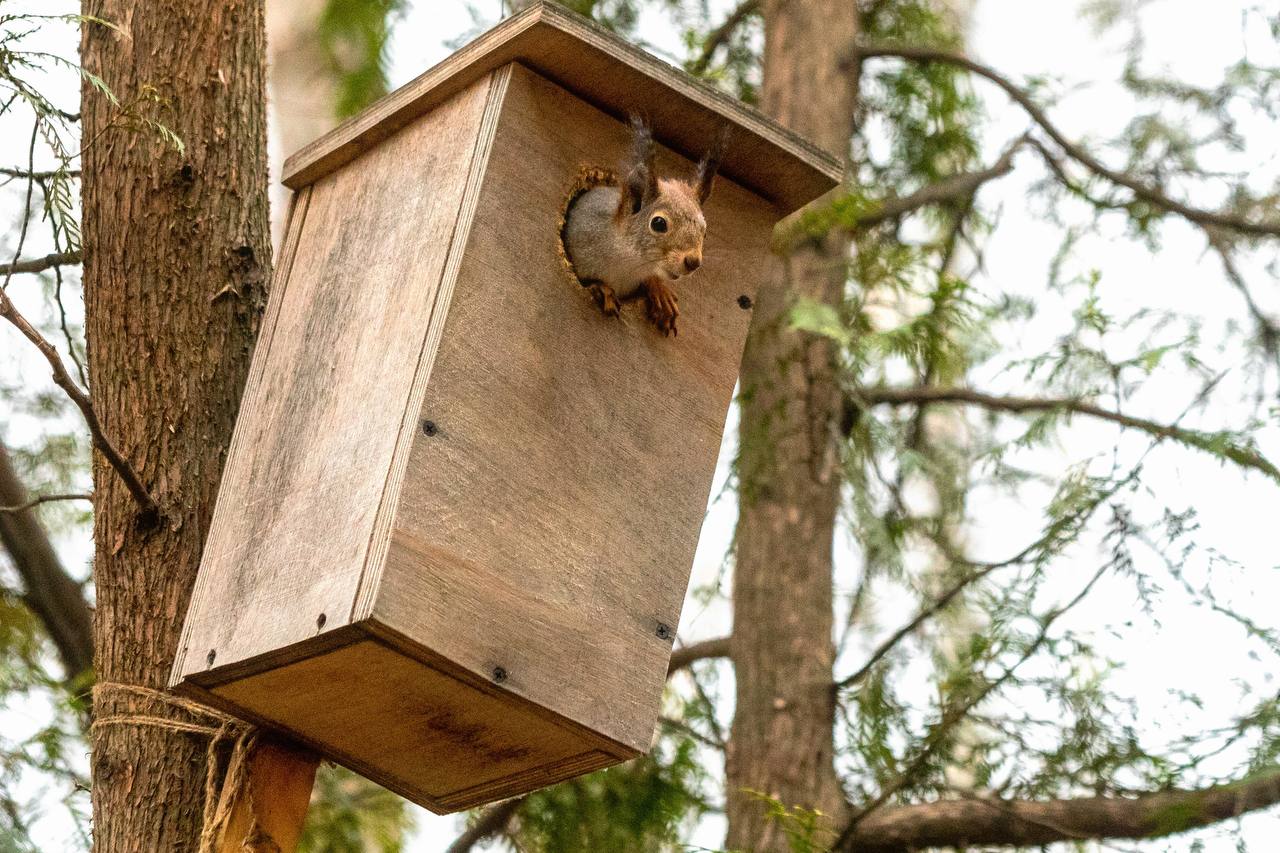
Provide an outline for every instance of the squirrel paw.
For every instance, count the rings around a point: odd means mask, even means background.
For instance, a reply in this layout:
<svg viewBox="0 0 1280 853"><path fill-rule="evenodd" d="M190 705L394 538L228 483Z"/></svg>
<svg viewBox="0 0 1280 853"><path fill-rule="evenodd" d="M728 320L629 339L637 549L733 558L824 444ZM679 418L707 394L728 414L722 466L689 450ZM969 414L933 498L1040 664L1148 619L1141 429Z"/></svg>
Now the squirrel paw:
<svg viewBox="0 0 1280 853"><path fill-rule="evenodd" d="M606 317L619 317L621 305L614 290L609 286L601 282L592 282L588 287L590 294Z"/></svg>
<svg viewBox="0 0 1280 853"><path fill-rule="evenodd" d="M667 336L674 335L678 336L677 319L679 315L678 300L674 291L667 285L659 280L649 280L645 285L648 318L660 332Z"/></svg>

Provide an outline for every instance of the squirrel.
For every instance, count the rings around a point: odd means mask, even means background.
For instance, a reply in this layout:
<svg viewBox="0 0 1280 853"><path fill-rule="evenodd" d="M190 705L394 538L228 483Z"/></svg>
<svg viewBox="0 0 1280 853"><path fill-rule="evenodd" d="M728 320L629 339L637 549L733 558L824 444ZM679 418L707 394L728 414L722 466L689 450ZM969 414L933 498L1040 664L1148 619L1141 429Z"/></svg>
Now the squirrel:
<svg viewBox="0 0 1280 853"><path fill-rule="evenodd" d="M702 262L706 223L702 208L709 196L726 147L727 131L722 131L700 162L692 180L657 177L654 162L654 143L651 131L641 118L631 117L631 151L620 186L597 186L581 194L568 209L564 232L565 248L576 274L606 316L618 316L623 303L645 298L648 318L664 335L677 335L678 299L669 283L698 269Z"/></svg>

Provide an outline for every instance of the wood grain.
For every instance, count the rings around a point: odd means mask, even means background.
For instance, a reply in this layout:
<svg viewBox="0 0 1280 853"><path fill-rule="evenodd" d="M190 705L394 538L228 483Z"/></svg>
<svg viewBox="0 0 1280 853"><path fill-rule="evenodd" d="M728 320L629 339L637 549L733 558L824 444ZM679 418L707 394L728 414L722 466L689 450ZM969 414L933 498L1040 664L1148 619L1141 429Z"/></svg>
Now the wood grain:
<svg viewBox="0 0 1280 853"><path fill-rule="evenodd" d="M248 759L246 782L231 805L229 819L217 844L217 853L294 853L301 837L320 757L289 742L262 735Z"/></svg>
<svg viewBox="0 0 1280 853"><path fill-rule="evenodd" d="M758 270L769 263L767 244L778 209L728 180L719 180L707 210L709 226L703 269L676 285L682 309L680 337L666 339L645 322L637 304L620 320L603 317L581 288L567 279L557 257L557 221L562 198L581 164L612 165L623 157L628 135L624 125L518 65L512 74L449 311L431 320L444 326L420 415L438 427L433 437L418 432L410 454L387 560L370 616L483 678L500 666L508 676L503 688L639 751L648 749L750 314L738 300L753 297ZM665 150L659 161L662 171L692 170L693 164Z"/></svg>
<svg viewBox="0 0 1280 853"><path fill-rule="evenodd" d="M362 154L421 115L496 68L516 60L617 118L634 111L647 117L660 141L692 159L700 155L724 123L734 126L733 140L720 172L790 212L835 186L842 178L841 160L754 110L554 3L539 3L499 24L430 70L288 158L283 169L283 183L296 189L311 183Z"/></svg>
<svg viewBox="0 0 1280 853"><path fill-rule="evenodd" d="M514 702L498 691L423 664L374 639L364 639L346 647L214 688L215 696L253 718L274 722L305 743L321 745L326 755L435 812L445 813L533 789L631 757L630 753L588 738L576 728L559 724L524 703Z"/></svg>
<svg viewBox="0 0 1280 853"><path fill-rule="evenodd" d="M291 266L286 266L264 327L270 332L259 348L226 469L192 607L180 671L185 674L208 668L211 651L217 667L277 649L348 622L412 382L427 322L449 251L491 81L485 79L347 168L332 173L312 187Z"/></svg>

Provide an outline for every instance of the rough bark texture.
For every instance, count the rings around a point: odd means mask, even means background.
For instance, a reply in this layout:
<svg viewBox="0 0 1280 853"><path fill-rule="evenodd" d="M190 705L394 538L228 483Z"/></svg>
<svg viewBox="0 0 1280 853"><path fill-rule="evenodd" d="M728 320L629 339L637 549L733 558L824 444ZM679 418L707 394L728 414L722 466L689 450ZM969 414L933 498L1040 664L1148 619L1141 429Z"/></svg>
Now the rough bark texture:
<svg viewBox="0 0 1280 853"><path fill-rule="evenodd" d="M787 805L819 810L836 821L845 803L833 766L832 629L832 547L840 484L837 436L841 399L833 377L833 352L827 341L788 330L787 313L797 296L837 304L844 287L843 243L836 240L822 251L808 250L793 255L773 281L762 288L742 368L741 489L733 594L735 619L732 648L737 687L735 718L727 758L728 847L763 852L790 850L781 826L769 821L758 791ZM773 117L835 153L846 154L853 128L856 88L842 71L840 59L857 33L855 9L841 0L771 0L764 5L765 34L763 106Z"/></svg>
<svg viewBox="0 0 1280 853"><path fill-rule="evenodd" d="M139 471L163 511L159 525L139 526L136 507L115 473L95 454L96 672L106 691L97 695L95 714L173 717L177 712L165 704L110 692L112 682L163 690L175 652L247 370L270 264L266 183L263 0L225 0L214 5L162 0L93 0L82 12L115 22L122 30L86 25L81 56L87 69L102 78L131 113L159 119L186 143L181 154L85 84L83 92L83 198L86 323L92 398L106 430ZM95 850L100 851L195 851L201 823L205 778L205 738L148 725L112 725L94 731L92 765ZM160 103L139 100L152 91Z"/></svg>
<svg viewBox="0 0 1280 853"><path fill-rule="evenodd" d="M25 602L47 631L58 652L67 680L71 681L89 669L93 663L92 616L79 585L64 569L33 508L20 511L0 512L0 543L8 553L23 584ZM0 444L0 506L20 506L30 500L4 447Z"/></svg>

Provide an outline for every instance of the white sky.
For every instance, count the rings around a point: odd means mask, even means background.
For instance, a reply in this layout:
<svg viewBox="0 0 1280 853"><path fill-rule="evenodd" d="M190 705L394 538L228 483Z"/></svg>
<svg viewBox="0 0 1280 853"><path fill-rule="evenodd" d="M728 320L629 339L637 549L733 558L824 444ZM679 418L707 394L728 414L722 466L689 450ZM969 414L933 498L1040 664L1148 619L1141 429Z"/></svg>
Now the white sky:
<svg viewBox="0 0 1280 853"><path fill-rule="evenodd" d="M1270 666L1248 659L1252 646L1234 629L1171 595L1161 602L1162 627L1140 624L1111 635L1106 628L1125 623L1137 610L1130 583L1117 581L1102 585L1071 620L1073 630L1093 630L1103 652L1126 663L1118 681L1140 707L1139 731L1151 740L1226 722L1241 705L1240 683L1274 691ZM1078 18L1079 3L979 0L971 42L973 55L1016 79L1042 74L1086 87L1077 89L1051 112L1070 137L1087 139L1114 135L1133 116L1130 102L1113 86L1123 63L1119 34L1100 37ZM1162 448L1150 456L1144 481L1162 503L1198 507L1203 544L1222 549L1246 567L1233 581L1228 571L1217 569L1215 589L1264 623L1274 626L1280 575L1269 529L1276 516L1278 490L1258 477L1244 477L1192 452ZM1099 268L1108 304L1116 314L1153 304L1202 316L1207 340L1219 337L1226 318L1242 316L1238 299L1192 229L1171 223L1156 254L1109 225L1086 237L1075 271ZM1243 0L1166 0L1152 4L1146 32L1150 67L1165 67L1181 78L1203 84L1215 82L1246 46L1240 31ZM975 280L986 288L1039 295L1043 304L1054 304L1043 292L1049 262L1062 235L1027 197L1030 185L1040 174L1038 164L1024 154L1018 173L984 191L983 204L1002 211L999 227L988 245L986 272ZM457 39L497 20L499 0L483 0L485 20L475 23L461 0L418 0L394 34L391 51L391 84L401 85L447 55ZM1003 558L1037 534L1037 508L994 494L979 494L980 518L968 537L979 558ZM695 561L693 586L710 583L721 569L736 514L731 497L710 507ZM1108 450L1118 443L1113 429L1077 421L1060 435L1060 444L1027 457L1028 464L1059 465ZM1177 370L1167 380L1156 378L1131 404L1131 411L1169 420L1179 415L1195 392ZM41 382L45 368L11 330L0 329L0 383ZM992 119L986 140L990 158L1026 127L1025 118L990 88L978 84ZM702 608L690 600L679 633L685 643L726 633L730 622L724 605ZM423 815L411 852L442 851L458 830L460 818ZM1003 344L1019 351L1034 351L1062 328L1049 311ZM1244 820L1244 836L1255 851L1274 850L1280 818L1273 810ZM23 160L29 124L0 119L0 163L7 165ZM883 632L900 625L914 610L906 598L884 595L870 612ZM1078 567L1068 564L1049 592L1066 598L1096 563L1097 551L1081 548ZM678 34L661 14L650 14L643 22L641 36L663 50L679 51ZM72 849L57 804L50 802L47 817L38 823L46 850ZM12 733L39 725L43 709L33 706L0 710L0 727ZM1209 699L1201 720L1168 700L1173 686L1198 691ZM0 425L10 443L28 441L35 422L0 410ZM840 589L852 589L858 557L854 544L843 540L838 555ZM973 384L990 391L1025 392L1016 375L978 373ZM69 56L77 41L70 27L51 27L38 43ZM1191 426L1228 426L1249 410L1243 405L1188 419ZM1244 160L1264 164L1276 157L1274 135L1253 137ZM83 534L59 543L67 564L82 566L91 550ZM31 281L16 281L12 290L21 308L33 312L40 301ZM714 848L722 838L723 822L712 819L701 827L694 842ZM1280 307L1272 279L1254 274L1263 306ZM1234 840L1219 830L1204 833L1207 851L1235 850ZM12 187L0 192L0 221L12 221L19 201ZM1261 439L1262 451L1280 457L1280 433L1273 419ZM855 641L840 666L852 669L877 637ZM1154 851L1188 850L1188 837L1130 848ZM74 110L75 82L58 78L63 105ZM1274 45L1250 41L1251 56L1276 58ZM6 11L47 7L39 0L5 3ZM727 440L714 496L719 493L732 447ZM36 239L23 255L42 254L50 249ZM1126 439L1122 446L1130 457L1146 445ZM1230 373L1221 387L1247 393ZM13 245L0 239L0 257L11 254ZM714 0L717 12L731 4Z"/></svg>

